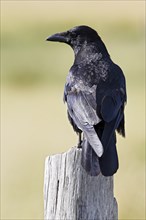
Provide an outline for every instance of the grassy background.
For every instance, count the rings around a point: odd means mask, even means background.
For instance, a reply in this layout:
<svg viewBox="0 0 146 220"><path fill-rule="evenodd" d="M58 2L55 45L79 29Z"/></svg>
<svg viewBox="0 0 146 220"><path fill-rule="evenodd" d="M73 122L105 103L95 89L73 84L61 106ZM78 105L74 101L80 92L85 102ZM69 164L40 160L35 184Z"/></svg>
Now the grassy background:
<svg viewBox="0 0 146 220"><path fill-rule="evenodd" d="M62 101L64 82L69 69L73 62L73 52L68 46L61 44L44 42L48 35L61 31L63 31L80 24L86 24L96 29L106 45L110 53L113 60L121 66L125 74L127 80L128 102L126 109L126 139L118 138L118 149L120 161L120 168L118 172L115 176L115 195L117 199L119 208L119 219L124 220L140 220L145 219L145 172L144 167L145 155L145 151L144 147L145 143L145 110L144 106L145 100L145 79L144 72L145 68L144 39L144 1L14 1L1 1L1 60L2 86L1 90L2 122L1 173L1 219L4 220L12 219L17 220L43 219L43 183L44 161L46 156L65 151L76 144L77 138L68 122L66 115L66 108Z"/></svg>

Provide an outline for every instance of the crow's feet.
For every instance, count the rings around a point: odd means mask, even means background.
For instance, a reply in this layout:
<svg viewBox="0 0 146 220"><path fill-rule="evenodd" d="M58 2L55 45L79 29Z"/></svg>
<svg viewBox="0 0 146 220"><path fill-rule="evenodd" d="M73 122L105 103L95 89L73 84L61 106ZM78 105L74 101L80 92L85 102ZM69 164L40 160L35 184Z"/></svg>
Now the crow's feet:
<svg viewBox="0 0 146 220"><path fill-rule="evenodd" d="M77 148L82 148L82 142L81 133L79 133L79 139L78 143Z"/></svg>
<svg viewBox="0 0 146 220"><path fill-rule="evenodd" d="M82 148L82 140L79 144L78 142L77 148Z"/></svg>

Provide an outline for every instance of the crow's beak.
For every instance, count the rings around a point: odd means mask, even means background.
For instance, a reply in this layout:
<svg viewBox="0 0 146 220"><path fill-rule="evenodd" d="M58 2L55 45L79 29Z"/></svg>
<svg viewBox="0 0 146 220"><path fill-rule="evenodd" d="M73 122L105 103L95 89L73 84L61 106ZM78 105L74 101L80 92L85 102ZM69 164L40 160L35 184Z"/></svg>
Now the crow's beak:
<svg viewBox="0 0 146 220"><path fill-rule="evenodd" d="M50 41L61 42L68 43L68 39L67 34L66 32L61 32L63 33L59 33L49 36L46 40L46 41Z"/></svg>

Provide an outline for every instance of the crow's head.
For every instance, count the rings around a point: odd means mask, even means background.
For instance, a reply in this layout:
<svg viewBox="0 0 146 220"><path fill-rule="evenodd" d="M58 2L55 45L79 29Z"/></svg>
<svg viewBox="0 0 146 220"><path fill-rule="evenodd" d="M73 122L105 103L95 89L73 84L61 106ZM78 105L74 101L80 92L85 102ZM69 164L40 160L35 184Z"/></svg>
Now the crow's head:
<svg viewBox="0 0 146 220"><path fill-rule="evenodd" d="M71 29L65 32L59 33L53 35L48 37L47 40L48 41L52 41L63 42L69 45L74 49L77 49L77 47L80 47L84 45L89 43L94 42L101 40L99 36L95 30L87 26L81 25L83 26L78 26Z"/></svg>

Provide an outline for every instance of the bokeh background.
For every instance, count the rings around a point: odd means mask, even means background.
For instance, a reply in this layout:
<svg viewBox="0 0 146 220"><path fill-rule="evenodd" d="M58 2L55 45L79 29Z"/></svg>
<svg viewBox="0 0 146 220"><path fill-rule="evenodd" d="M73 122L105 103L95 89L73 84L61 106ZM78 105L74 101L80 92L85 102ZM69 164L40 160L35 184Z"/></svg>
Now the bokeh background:
<svg viewBox="0 0 146 220"><path fill-rule="evenodd" d="M120 65L124 72L127 80L128 103L126 107L126 140L118 136L118 149L120 161L120 168L115 176L114 189L119 208L119 219L124 220L140 220L145 219L145 152L144 148L145 142L145 113L144 109L145 97L144 89L145 85L145 78L144 73L145 67L144 40L145 1L12 1L2 1L1 3L1 72L2 76L1 91L2 139L1 151L2 155L1 168L1 220L8 220L10 219L19 220L43 219L43 187L44 165L45 157L49 155L63 152L76 145L77 141L77 137L67 120L66 111L66 107L63 103L62 99L65 79L69 69L73 62L74 55L70 47L64 44L45 42L47 36L60 31L64 31L74 26L85 24L95 28L105 43L110 53L113 60Z"/></svg>

